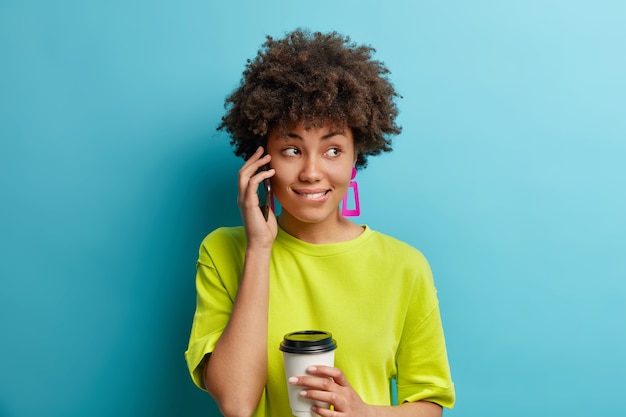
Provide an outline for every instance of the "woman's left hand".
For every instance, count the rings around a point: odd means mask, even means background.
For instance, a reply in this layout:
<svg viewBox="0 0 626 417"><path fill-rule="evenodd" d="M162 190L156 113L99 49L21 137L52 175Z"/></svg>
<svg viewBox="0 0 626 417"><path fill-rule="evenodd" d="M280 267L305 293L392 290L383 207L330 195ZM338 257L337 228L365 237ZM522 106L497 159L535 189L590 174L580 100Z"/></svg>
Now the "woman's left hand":
<svg viewBox="0 0 626 417"><path fill-rule="evenodd" d="M290 384L303 387L301 394L303 398L324 402L332 405L334 410L313 406L313 411L323 417L336 417L340 416L351 417L372 417L376 414L374 408L364 402L350 384L343 373L339 368L323 366L315 366L307 368L308 376L292 377L288 380Z"/></svg>

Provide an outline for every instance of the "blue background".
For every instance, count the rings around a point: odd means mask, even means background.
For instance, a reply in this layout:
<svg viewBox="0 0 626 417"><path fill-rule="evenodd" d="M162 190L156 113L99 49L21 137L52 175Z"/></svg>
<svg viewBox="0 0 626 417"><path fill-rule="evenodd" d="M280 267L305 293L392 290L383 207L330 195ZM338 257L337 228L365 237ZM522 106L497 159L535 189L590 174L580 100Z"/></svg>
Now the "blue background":
<svg viewBox="0 0 626 417"><path fill-rule="evenodd" d="M240 224L236 203L236 172L241 162L232 155L226 135L214 131L223 112L223 100L238 82L246 59L253 56L267 34L278 36L298 26L324 31L335 29L376 47L403 98L399 103L404 133L396 139L396 152L373 159L358 177L363 214L359 221L413 244L428 256L436 277L458 401L448 417L620 415L626 407L626 255L626 3L618 0L435 1L193 1L1 1L0 15L0 416L171 416L218 415L212 400L190 383L183 357L195 303L194 277L197 248L203 236L217 226Z"/></svg>

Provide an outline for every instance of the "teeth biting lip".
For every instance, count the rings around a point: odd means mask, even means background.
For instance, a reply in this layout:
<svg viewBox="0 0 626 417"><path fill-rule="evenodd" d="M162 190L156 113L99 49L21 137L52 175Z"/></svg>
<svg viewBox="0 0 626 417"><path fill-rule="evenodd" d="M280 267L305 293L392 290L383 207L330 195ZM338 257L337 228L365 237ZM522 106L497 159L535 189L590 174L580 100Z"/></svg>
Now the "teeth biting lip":
<svg viewBox="0 0 626 417"><path fill-rule="evenodd" d="M301 192L297 191L293 191L300 196L305 198L307 199L314 200L319 199L325 196L329 191L329 190L322 191L316 192Z"/></svg>

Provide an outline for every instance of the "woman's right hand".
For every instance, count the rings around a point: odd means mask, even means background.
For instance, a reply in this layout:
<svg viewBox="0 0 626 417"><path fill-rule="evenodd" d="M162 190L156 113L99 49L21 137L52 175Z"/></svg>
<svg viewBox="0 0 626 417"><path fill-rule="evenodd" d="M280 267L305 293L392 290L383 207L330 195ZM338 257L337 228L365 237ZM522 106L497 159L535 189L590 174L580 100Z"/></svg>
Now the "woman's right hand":
<svg viewBox="0 0 626 417"><path fill-rule="evenodd" d="M275 171L271 168L267 170L260 170L271 161L271 155L263 155L263 148L259 147L253 155L247 160L239 171L238 198L238 204L244 225L248 242L248 248L271 248L277 234L277 222L274 213L270 210L266 221L260 208L260 203L257 191L260 184L264 179L268 179L273 176Z"/></svg>

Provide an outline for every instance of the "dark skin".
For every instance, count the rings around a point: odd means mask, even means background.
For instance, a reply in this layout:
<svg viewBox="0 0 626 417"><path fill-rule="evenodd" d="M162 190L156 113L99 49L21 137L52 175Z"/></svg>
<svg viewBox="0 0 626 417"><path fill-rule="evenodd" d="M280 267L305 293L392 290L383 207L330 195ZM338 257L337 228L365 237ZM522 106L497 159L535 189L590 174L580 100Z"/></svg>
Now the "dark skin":
<svg viewBox="0 0 626 417"><path fill-rule="evenodd" d="M286 231L304 241L330 243L351 239L361 233L363 229L340 215L338 204L347 188L356 157L351 129L339 129L328 122L322 128L306 130L301 124L293 127L284 136L279 128L270 135L266 156L261 148L245 163L239 172L239 205L248 242L242 277L229 322L210 357L206 359L204 376L206 388L216 400L224 416L251 415L257 405L267 378L267 339L269 296L269 265L272 245L277 233L277 219L272 212L266 222L262 215L256 190L261 181L269 177L283 209L278 221ZM292 376L288 383L303 387L302 397L333 404L333 410L314 407L314 411L322 417L383 417L387 416L438 417L442 415L441 407L433 403L421 401L393 406L376 406L365 403L349 382L340 368L319 366L308 369L308 376ZM240 340L258 340L256 344L242 344ZM259 168L269 163L273 168L259 172Z"/></svg>

